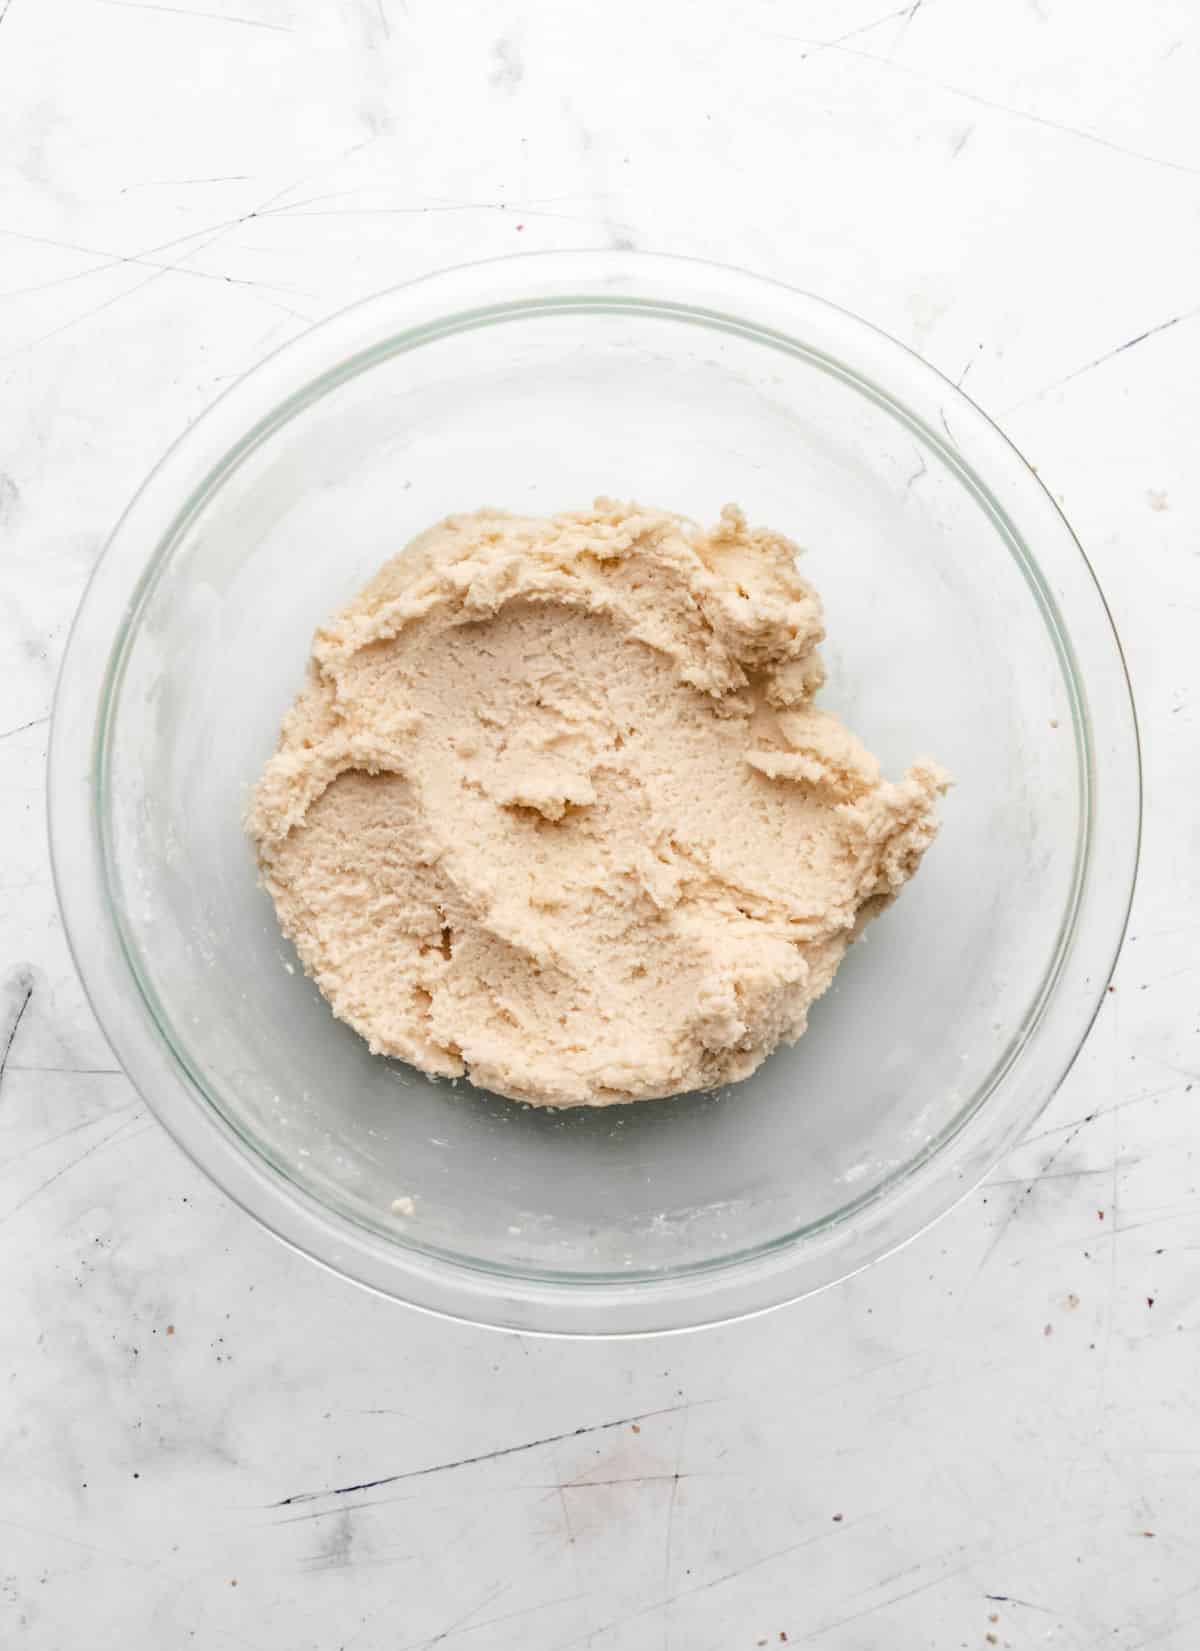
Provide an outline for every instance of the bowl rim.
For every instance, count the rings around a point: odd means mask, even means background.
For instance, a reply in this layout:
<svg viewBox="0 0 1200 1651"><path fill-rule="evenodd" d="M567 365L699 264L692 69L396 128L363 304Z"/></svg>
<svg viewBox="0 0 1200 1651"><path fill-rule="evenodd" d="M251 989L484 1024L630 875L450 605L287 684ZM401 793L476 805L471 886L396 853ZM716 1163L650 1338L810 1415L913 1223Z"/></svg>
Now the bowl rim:
<svg viewBox="0 0 1200 1651"><path fill-rule="evenodd" d="M93 570L68 638L51 721L48 797L52 870L72 955L97 1019L148 1106L210 1178L277 1236L319 1263L380 1293L467 1322L567 1335L657 1334L750 1315L831 1285L911 1240L970 1191L1046 1106L1086 1039L1120 951L1136 880L1142 808L1140 745L1131 685L1115 626L1090 563L1053 498L1007 437L963 392L903 344L822 298L722 265L656 254L612 251L535 253L457 266L362 300L302 333L235 381L175 442L132 499ZM753 1252L664 1273L569 1276L494 1269L403 1241L317 1199L221 1111L172 1037L111 899L103 794L108 723L133 628L179 533L246 455L312 401L383 359L471 327L566 311L666 314L780 346L843 378L884 406L956 473L1008 543L1047 622L1071 700L1082 823L1068 914L1043 981L1010 1044L968 1106L909 1160L821 1223L768 1241ZM1002 1116L980 1131L981 1114L1038 1039L1066 980L1072 987L1071 1013ZM1029 540L1053 549L1055 583L1079 608L1070 629ZM1101 798L1106 830L1095 830Z"/></svg>

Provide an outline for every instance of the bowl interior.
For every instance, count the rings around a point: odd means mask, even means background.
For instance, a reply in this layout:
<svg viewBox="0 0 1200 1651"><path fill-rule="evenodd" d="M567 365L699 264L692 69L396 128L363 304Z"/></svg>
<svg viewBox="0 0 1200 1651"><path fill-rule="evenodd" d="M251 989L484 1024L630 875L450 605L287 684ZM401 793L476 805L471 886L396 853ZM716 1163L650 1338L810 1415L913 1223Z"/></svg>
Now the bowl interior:
<svg viewBox="0 0 1200 1651"><path fill-rule="evenodd" d="M1033 567L946 441L820 354L680 307L599 300L510 306L389 340L329 374L246 440L190 502L157 553L113 657L95 779L113 913L159 1027L203 1095L274 1168L331 1208L395 1242L514 1277L610 1280L700 1269L778 1246L869 1201L984 1098L1039 1012L1072 909L1086 818L1081 713L1052 606ZM590 1112L533 1111L374 1057L331 1014L281 938L239 824L248 794L301 679L311 630L411 536L448 512L486 505L535 512L578 507L605 492L711 520L729 499L805 546L804 570L826 602L828 682L821 702L848 719L895 778L917 755L933 755L955 776L940 836L916 879L852 951L804 1038L734 1090Z"/></svg>

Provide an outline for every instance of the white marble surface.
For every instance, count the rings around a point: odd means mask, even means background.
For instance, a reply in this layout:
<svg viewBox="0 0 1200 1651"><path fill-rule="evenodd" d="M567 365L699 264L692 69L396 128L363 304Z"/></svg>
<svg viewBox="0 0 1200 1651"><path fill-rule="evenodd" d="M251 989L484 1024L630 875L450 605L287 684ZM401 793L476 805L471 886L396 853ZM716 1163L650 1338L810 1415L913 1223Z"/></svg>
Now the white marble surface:
<svg viewBox="0 0 1200 1651"><path fill-rule="evenodd" d="M1200 1642L1200 1214L1195 1155L1199 1102L1196 616L1200 609L1200 21L1188 0L922 0L887 15L879 0L747 0L747 5L400 0L0 0L0 1055L0 1463L0 1645L41 1651L243 1646L272 1650L732 1651L784 1642L852 1651L990 1646L1189 1650ZM1086 1053L1032 1135L979 1193L922 1240L845 1288L743 1327L642 1345L560 1345L449 1326L369 1298L284 1251L199 1178L119 1073L76 983L55 909L43 832L43 765L53 682L73 606L109 527L162 448L230 379L300 328L364 293L447 264L523 249L618 244L709 256L775 275L844 303L910 343L969 390L1036 463L1093 557L1127 647L1142 719L1149 790L1145 858L1129 946Z"/></svg>

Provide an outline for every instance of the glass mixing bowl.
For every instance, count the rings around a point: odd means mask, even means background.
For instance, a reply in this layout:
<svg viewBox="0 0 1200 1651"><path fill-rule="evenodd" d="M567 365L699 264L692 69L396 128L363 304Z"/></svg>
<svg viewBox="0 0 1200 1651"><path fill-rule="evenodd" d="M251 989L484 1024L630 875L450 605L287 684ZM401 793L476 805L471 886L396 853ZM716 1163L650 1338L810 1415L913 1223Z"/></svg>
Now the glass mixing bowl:
<svg viewBox="0 0 1200 1651"><path fill-rule="evenodd" d="M62 668L51 746L51 833L59 895L80 972L115 1053L168 1129L223 1189L278 1235L344 1275L407 1302L480 1323L578 1335L671 1330L746 1314L831 1284L909 1238L971 1188L1029 1125L1070 1066L1099 1004L1122 936L1136 865L1141 800L1135 717L1118 641L1090 569L1064 520L1025 462L975 406L912 353L836 307L749 275L690 261L610 252L537 255L455 270L363 302L288 345L227 392L169 453L121 520L83 601ZM409 537L449 512L489 505L525 512L580 507L602 492L713 520L726 500L806 546L804 568L828 610L826 705L847 718L895 778L916 755L931 754L954 774L941 834L915 880L851 952L804 1038L733 1089L595 1111L533 1110L378 1059L332 1015L282 939L240 825L245 802L303 674L311 631Z"/></svg>

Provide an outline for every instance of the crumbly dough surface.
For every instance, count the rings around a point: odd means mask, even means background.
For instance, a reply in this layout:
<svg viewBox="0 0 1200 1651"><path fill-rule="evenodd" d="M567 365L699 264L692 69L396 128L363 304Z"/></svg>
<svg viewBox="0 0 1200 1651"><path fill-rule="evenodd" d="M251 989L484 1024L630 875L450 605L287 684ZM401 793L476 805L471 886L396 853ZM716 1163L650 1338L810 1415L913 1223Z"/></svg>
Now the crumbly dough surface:
<svg viewBox="0 0 1200 1651"><path fill-rule="evenodd" d="M601 1105L725 1084L749 1076L780 1042L797 1040L850 943L912 875L936 831L934 804L947 776L926 760L891 784L853 733L811 701L822 680L820 601L795 568L796 547L728 507L709 533L669 513L599 499L593 509L540 519L487 511L451 517L416 539L315 636L308 675L255 792L247 823L281 926L332 1008L379 1052L537 1105Z"/></svg>

